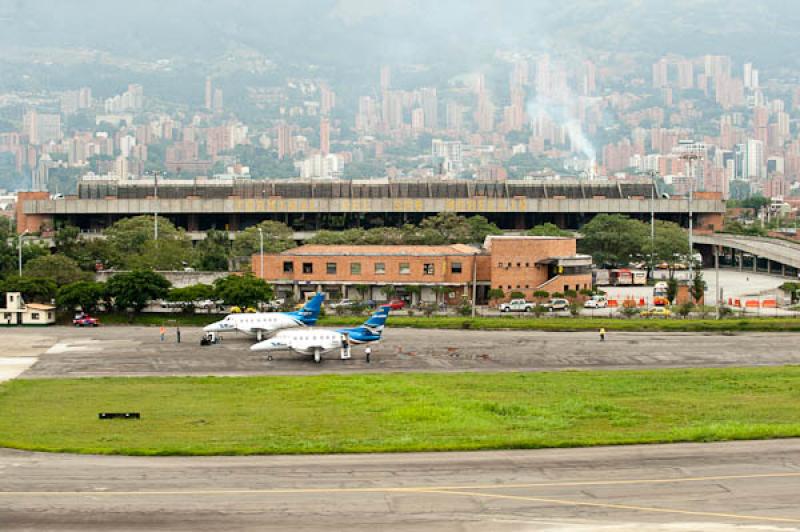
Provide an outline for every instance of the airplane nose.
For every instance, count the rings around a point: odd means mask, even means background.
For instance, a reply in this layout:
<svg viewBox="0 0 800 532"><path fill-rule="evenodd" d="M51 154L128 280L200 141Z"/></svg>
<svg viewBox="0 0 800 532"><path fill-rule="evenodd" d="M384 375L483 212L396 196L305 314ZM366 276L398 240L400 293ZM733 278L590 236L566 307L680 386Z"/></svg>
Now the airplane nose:
<svg viewBox="0 0 800 532"><path fill-rule="evenodd" d="M216 324L212 324L205 326L203 329L204 332L216 332Z"/></svg>

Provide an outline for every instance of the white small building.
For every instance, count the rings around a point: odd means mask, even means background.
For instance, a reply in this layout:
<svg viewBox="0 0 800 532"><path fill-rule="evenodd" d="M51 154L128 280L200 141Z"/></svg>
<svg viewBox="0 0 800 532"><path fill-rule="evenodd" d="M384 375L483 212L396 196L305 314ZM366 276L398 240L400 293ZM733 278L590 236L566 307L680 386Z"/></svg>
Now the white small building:
<svg viewBox="0 0 800 532"><path fill-rule="evenodd" d="M19 292L7 292L5 295L5 306L0 309L1 325L11 326L14 325L49 325L55 323L55 313L56 307L52 305L31 303L27 305Z"/></svg>

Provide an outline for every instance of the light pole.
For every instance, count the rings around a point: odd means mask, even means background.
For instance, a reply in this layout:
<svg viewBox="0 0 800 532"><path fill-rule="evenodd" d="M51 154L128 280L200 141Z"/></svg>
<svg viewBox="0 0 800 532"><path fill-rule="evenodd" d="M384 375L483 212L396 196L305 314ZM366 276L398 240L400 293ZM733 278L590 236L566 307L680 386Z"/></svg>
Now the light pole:
<svg viewBox="0 0 800 532"><path fill-rule="evenodd" d="M21 278L22 275L22 242L23 238L28 232L26 229L24 232L18 235L18 273Z"/></svg>
<svg viewBox="0 0 800 532"><path fill-rule="evenodd" d="M260 246L260 269L259 276L264 280L264 259L263 236L263 231L261 227L257 228L259 234Z"/></svg>
<svg viewBox="0 0 800 532"><path fill-rule="evenodd" d="M656 176L658 176L658 172L654 170L650 170L645 173L650 176L652 185L650 203L650 243L651 245L649 257L650 276L654 279L654 264L655 242L655 215L654 211L656 191Z"/></svg>
<svg viewBox="0 0 800 532"><path fill-rule="evenodd" d="M158 201L159 203L158 194L158 171L154 171L154 234L154 239L157 243L158 237Z"/></svg>
<svg viewBox="0 0 800 532"><path fill-rule="evenodd" d="M693 191L695 178L695 162L703 157L702 153L704 146L697 143L693 140L679 140L679 147L682 152L680 157L689 163L689 177L688 182L689 186L688 195L688 199L689 253L688 267L689 281L691 282L693 278L693 260L694 255L693 250Z"/></svg>

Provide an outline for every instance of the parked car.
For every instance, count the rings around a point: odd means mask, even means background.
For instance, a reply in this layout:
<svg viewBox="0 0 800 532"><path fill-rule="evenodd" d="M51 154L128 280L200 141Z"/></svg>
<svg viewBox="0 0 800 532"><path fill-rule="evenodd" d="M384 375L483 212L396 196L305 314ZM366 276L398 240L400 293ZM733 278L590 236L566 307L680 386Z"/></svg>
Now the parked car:
<svg viewBox="0 0 800 532"><path fill-rule="evenodd" d="M79 314L74 317L73 321L73 325L77 327L84 327L86 326L97 327L100 323L98 319L85 314Z"/></svg>
<svg viewBox="0 0 800 532"><path fill-rule="evenodd" d="M343 299L339 301L329 304L329 308L333 310L340 308L346 308L351 307L358 304L359 302L349 299Z"/></svg>
<svg viewBox="0 0 800 532"><path fill-rule="evenodd" d="M584 303L584 308L591 309L601 308L605 308L608 306L608 302L605 296L595 295Z"/></svg>
<svg viewBox="0 0 800 532"><path fill-rule="evenodd" d="M641 312L641 317L660 317L667 318L671 316L672 312L668 308L662 307L654 307Z"/></svg>
<svg viewBox="0 0 800 532"><path fill-rule="evenodd" d="M389 306L391 310L400 310L404 308L406 304L403 300L398 299L394 299L390 301L389 300L388 306Z"/></svg>
<svg viewBox="0 0 800 532"><path fill-rule="evenodd" d="M547 310L552 312L555 311L561 311L569 309L569 301L565 299L556 298L551 300L543 305Z"/></svg>
<svg viewBox="0 0 800 532"><path fill-rule="evenodd" d="M505 313L510 312L530 312L533 310L534 304L528 302L524 299L513 299L509 302L500 304L498 308L500 311Z"/></svg>

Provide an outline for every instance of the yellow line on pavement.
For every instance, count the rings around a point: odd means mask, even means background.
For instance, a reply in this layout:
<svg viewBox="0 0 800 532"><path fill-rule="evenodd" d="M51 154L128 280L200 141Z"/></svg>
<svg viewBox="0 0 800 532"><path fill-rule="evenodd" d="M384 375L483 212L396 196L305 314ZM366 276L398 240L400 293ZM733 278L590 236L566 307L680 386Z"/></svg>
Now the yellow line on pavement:
<svg viewBox="0 0 800 532"><path fill-rule="evenodd" d="M800 519L780 517L758 516L742 514L732 514L728 513L696 511L632 505L568 500L545 497L539 497L508 495L488 493L431 489L424 492L429 493L434 493L509 500L514 500L571 506L590 507L609 509L635 511L639 512L672 514L705 517L722 518L736 520L759 521L800 524Z"/></svg>
<svg viewBox="0 0 800 532"><path fill-rule="evenodd" d="M433 490L483 490L570 487L635 485L730 481L739 480L793 478L800 477L800 472L789 472L741 475L732 475L653 479L548 482L505 484L482 484L439 486L378 487L332 488L263 488L180 490L127 490L123 491L113 490L96 491L84 490L22 491L0 491L0 496L107 495L205 495L248 494L294 494L345 493L417 492Z"/></svg>

